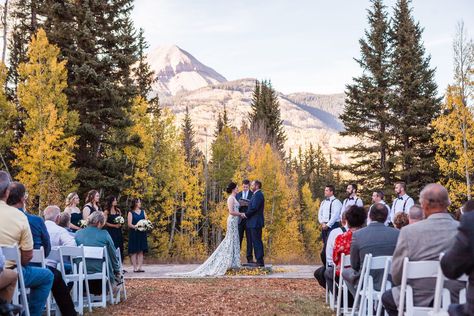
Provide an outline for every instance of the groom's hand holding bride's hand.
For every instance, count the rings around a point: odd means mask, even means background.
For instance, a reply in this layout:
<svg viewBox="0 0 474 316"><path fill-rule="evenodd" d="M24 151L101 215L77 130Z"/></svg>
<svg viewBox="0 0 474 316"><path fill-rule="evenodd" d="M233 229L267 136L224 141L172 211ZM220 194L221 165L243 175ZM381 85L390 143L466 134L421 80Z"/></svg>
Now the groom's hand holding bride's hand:
<svg viewBox="0 0 474 316"><path fill-rule="evenodd" d="M245 215L245 213L241 213L240 216L242 218L247 218Z"/></svg>

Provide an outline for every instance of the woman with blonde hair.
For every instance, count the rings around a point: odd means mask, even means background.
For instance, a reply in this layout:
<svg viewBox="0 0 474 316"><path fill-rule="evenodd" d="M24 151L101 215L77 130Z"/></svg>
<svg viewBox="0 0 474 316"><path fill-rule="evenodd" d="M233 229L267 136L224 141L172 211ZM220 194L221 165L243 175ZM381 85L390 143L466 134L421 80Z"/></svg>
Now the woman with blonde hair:
<svg viewBox="0 0 474 316"><path fill-rule="evenodd" d="M84 207L82 211L83 219L87 220L89 216L90 215L94 212L99 211L101 211L99 204L100 196L99 192L95 190L91 190L87 194Z"/></svg>
<svg viewBox="0 0 474 316"><path fill-rule="evenodd" d="M84 219L83 218L81 211L77 205L79 204L80 200L78 195L76 192L72 192L67 195L65 204L66 204L64 211L70 215L71 221L69 227L73 232L75 232L80 229L81 229L80 224L80 220Z"/></svg>

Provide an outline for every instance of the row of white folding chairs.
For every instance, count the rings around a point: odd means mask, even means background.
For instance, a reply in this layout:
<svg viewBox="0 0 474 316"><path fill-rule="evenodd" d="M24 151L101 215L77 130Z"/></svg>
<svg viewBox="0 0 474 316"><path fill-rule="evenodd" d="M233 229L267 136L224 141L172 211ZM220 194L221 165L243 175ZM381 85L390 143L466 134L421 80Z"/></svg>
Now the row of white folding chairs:
<svg viewBox="0 0 474 316"><path fill-rule="evenodd" d="M62 274L65 283L73 282L73 300L78 313L83 314L84 302L83 284L86 284L86 293L87 305L90 312L94 306L105 307L107 302L106 293L108 287L110 298L110 303L120 302L122 292L125 300L126 298L126 290L124 280L120 286L115 299L114 300L112 286L109 279L108 262L109 258L105 247L86 247L82 246L76 247L61 247L52 250L48 258L49 259L59 262L59 268ZM28 290L25 286L22 270L17 268L18 278L16 294L14 296L14 303L21 303L26 316L30 316L27 298ZM17 267L21 266L21 258L20 251L17 245L12 246L2 246L2 251L6 260L12 261ZM92 302L89 287L88 280L102 280L102 294L99 302ZM99 273L87 274L86 258L103 260L102 271ZM41 267L46 268L46 262L42 246L40 249L33 251L33 257L30 263L36 263L41 265ZM46 310L48 316L51 314L51 295L47 299ZM65 257L68 258L72 269L72 273L67 273ZM120 255L120 250L117 249L116 254L118 258L121 270L123 268ZM56 314L59 315L59 309L56 309Z"/></svg>
<svg viewBox="0 0 474 316"><path fill-rule="evenodd" d="M449 305L451 303L449 290L444 287L444 282L446 278L442 272L439 261L410 261L405 257L403 267L399 306L399 316L445 315ZM348 291L347 286L342 279L342 274L346 267L350 265L350 255L342 255L341 260L341 274L339 281L336 315L341 315L341 299L343 299L343 315L373 315L374 303L376 307L376 315L380 316L382 311L382 294L387 290L391 288L391 284L388 279L392 257L388 256L372 257L372 254L367 254L360 272L361 277L357 287L353 308L349 308L347 303ZM436 278L435 298L433 307L419 307L414 305L413 292L411 286L407 284L409 279L421 279L424 278ZM374 289L374 282L370 272L379 269L384 269L380 292ZM459 294L459 303L466 303L466 290L464 287ZM466 282L466 288L468 279L467 275L464 275L457 280Z"/></svg>
<svg viewBox="0 0 474 316"><path fill-rule="evenodd" d="M448 315L447 312L448 308L451 303L451 298L450 291L444 287L444 283L447 279L444 275L441 268L440 261L435 260L429 261L411 261L408 258L404 258L403 269L400 292L399 311L398 316L414 316L437 315ZM413 288L408 284L408 280L413 279L422 279L425 278L436 278L435 292L434 297L434 307L422 307L414 305L413 296ZM466 289L468 285L468 275L463 275L456 280L466 283L466 287L459 292L459 303L464 304L466 301ZM442 259L442 253L439 258Z"/></svg>

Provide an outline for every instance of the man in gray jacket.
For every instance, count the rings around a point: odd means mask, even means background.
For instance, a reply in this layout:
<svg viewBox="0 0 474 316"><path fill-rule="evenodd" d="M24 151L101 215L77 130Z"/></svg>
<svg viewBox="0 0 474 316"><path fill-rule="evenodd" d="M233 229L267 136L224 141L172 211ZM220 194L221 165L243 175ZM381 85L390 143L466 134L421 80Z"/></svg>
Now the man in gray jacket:
<svg viewBox="0 0 474 316"><path fill-rule="evenodd" d="M429 184L420 192L420 201L426 219L416 223L407 226L401 229L396 248L393 255L392 268L392 282L394 287L383 294L382 301L386 312L391 316L398 315L398 306L400 295L400 287L403 270L403 263L405 256L411 261L439 260L440 253L445 252L449 249L452 244L459 223L452 218L447 212L447 208L450 204L450 202L447 190L441 185L437 184ZM425 279L409 280L408 284L412 286L415 306L431 306L434 300L434 295L436 278L427 278ZM455 281L446 281L446 287L451 291L451 297L453 302L458 302L459 290L464 286L461 282Z"/></svg>
<svg viewBox="0 0 474 316"><path fill-rule="evenodd" d="M396 246L399 233L398 230L384 225L388 215L388 209L383 203L377 203L373 205L369 214L371 222L368 226L353 233L350 255L351 257L351 269L345 269L343 273L343 277L347 284L350 291L355 295L355 290L360 274L360 270L366 254L372 254L373 257L382 256L392 256ZM375 270L370 273L374 279L374 288L379 291L383 275L383 270Z"/></svg>

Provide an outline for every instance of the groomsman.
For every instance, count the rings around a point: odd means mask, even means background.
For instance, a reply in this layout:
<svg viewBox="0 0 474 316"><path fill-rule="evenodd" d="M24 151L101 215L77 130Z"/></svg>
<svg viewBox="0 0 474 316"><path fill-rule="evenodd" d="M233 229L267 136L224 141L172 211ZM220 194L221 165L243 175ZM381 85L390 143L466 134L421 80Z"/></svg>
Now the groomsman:
<svg viewBox="0 0 474 316"><path fill-rule="evenodd" d="M367 225L370 224L371 220L370 219L370 215L371 211L374 206L374 205L379 203L384 205L385 206L387 210L387 214L389 215L391 210L389 206L386 203L384 199L384 192L382 191L374 191L372 195L372 203L373 203L369 208L368 214ZM386 227L389 223L389 216L387 216L387 218L384 223Z"/></svg>
<svg viewBox="0 0 474 316"><path fill-rule="evenodd" d="M334 196L335 190L334 185L327 185L324 191L325 199L321 202L318 215L318 220L322 228L321 235L324 245L322 251L322 256L323 262L325 265L325 252L327 241L328 236L332 229L338 228L340 225L340 220L342 205L340 201Z"/></svg>
<svg viewBox="0 0 474 316"><path fill-rule="evenodd" d="M398 182L396 183L395 184L395 192L397 196L397 197L393 202L389 218L389 219L392 224L396 214L400 212L408 213L409 209L414 205L414 199L409 196L406 192L406 184L403 182Z"/></svg>
<svg viewBox="0 0 474 316"><path fill-rule="evenodd" d="M363 207L363 202L357 195L357 191L358 189L356 184L349 184L346 189L346 192L348 197L343 201L342 206L341 217L342 219L342 215L350 206L355 205L360 206L358 207Z"/></svg>
<svg viewBox="0 0 474 316"><path fill-rule="evenodd" d="M238 225L240 244L240 248L242 248L242 243L244 236L244 232L246 239L246 255L248 263L254 263L253 258L253 251L252 242L250 229L246 227L247 219L241 218ZM250 180L243 180L242 185L242 191L237 194L236 197L240 204L239 213L246 213L248 209L248 204L254 193L250 189Z"/></svg>

